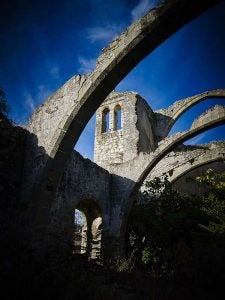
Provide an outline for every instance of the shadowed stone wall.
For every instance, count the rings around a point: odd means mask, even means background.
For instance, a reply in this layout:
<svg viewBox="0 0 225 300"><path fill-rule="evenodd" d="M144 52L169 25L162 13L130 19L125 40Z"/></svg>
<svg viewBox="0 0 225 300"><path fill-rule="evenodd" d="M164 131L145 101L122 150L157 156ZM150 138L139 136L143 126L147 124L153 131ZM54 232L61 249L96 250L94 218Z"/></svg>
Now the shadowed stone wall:
<svg viewBox="0 0 225 300"><path fill-rule="evenodd" d="M18 226L17 221L18 215L23 213L26 208L21 202L21 191L22 179L24 164L25 140L28 133L25 129L14 125L8 120L0 115L0 242L1 246L0 249L1 267L3 270L8 261L4 259L5 255L13 255L15 247L15 243L19 243L19 237L16 232Z"/></svg>
<svg viewBox="0 0 225 300"><path fill-rule="evenodd" d="M69 160L61 181L54 201L51 210L50 224L48 232L49 236L50 249L57 246L62 251L66 251L70 250L72 254L72 248L75 228L74 225L74 217L75 209L77 208L85 214L87 221L87 231L92 230L93 239L97 240L98 239L97 235L100 234L94 228L96 224L92 224L96 218L101 217L102 219L103 237L108 235L110 230L110 216L112 207L111 206L110 185L111 175L104 169L100 167L88 159L84 159L78 152L74 151L73 152ZM98 213L93 213L98 210Z"/></svg>

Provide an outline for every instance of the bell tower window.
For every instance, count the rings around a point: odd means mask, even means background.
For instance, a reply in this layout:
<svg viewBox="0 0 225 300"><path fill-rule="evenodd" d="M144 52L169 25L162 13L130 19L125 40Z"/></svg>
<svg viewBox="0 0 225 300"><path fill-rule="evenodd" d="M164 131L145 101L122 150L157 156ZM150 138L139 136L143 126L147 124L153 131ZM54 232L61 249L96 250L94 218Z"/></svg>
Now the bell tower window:
<svg viewBox="0 0 225 300"><path fill-rule="evenodd" d="M120 105L116 105L115 109L114 110L114 130L118 130L122 128L122 116L121 107Z"/></svg>
<svg viewBox="0 0 225 300"><path fill-rule="evenodd" d="M109 130L109 109L107 108L105 108L102 113L102 133L110 131Z"/></svg>

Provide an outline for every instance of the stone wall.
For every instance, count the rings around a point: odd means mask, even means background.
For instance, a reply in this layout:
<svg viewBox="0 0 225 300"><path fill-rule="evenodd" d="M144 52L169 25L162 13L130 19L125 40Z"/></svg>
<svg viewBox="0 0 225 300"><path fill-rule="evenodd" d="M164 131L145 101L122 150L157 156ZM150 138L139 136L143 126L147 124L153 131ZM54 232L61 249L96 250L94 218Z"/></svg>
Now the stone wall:
<svg viewBox="0 0 225 300"><path fill-rule="evenodd" d="M84 199L93 199L99 206L102 212L106 212L108 209L110 201L110 173L93 162L88 159L84 159L78 152L74 150L67 164L67 166L60 183L57 194L58 199L64 198L68 206L74 209L79 202Z"/></svg>
<svg viewBox="0 0 225 300"><path fill-rule="evenodd" d="M49 246L57 244L61 249L66 251L72 247L75 227L74 226L74 218L75 208L80 210L86 215L88 227L87 230L93 229L94 223L96 218L101 217L103 225L103 234L106 235L110 229L109 227L110 222L111 204L110 186L111 180L110 174L105 170L88 159L84 159L78 152L74 151L68 161L67 167L64 173L59 186L56 197L51 208L51 221L49 227L49 240L51 240L51 245ZM93 212L98 211L98 213L93 216Z"/></svg>
<svg viewBox="0 0 225 300"><path fill-rule="evenodd" d="M136 126L139 133L138 148L137 155L141 152L150 152L155 150L156 145L156 141L154 131L155 121L155 117L154 113L146 101L141 96L137 95L136 94L137 99L136 110L137 118L137 122Z"/></svg>

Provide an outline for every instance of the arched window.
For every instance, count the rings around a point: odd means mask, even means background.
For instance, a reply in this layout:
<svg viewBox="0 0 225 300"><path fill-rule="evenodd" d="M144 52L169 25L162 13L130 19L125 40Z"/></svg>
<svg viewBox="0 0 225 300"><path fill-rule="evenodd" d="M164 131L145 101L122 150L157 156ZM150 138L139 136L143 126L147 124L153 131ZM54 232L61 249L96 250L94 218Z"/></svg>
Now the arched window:
<svg viewBox="0 0 225 300"><path fill-rule="evenodd" d="M102 132L106 132L109 131L109 109L107 108L105 108L102 113Z"/></svg>
<svg viewBox="0 0 225 300"><path fill-rule="evenodd" d="M115 109L114 110L114 130L118 130L122 128L122 116L121 109L120 105L116 105Z"/></svg>

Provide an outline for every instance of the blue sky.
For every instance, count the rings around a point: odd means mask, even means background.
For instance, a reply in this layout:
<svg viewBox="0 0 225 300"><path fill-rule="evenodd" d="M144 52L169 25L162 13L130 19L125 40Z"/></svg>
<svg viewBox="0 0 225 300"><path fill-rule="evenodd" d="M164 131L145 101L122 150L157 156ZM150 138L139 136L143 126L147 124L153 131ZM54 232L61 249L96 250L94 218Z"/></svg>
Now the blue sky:
<svg viewBox="0 0 225 300"><path fill-rule="evenodd" d="M18 124L26 124L33 110L45 100L49 95L60 87L69 78L78 73L83 74L92 70L101 51L115 36L119 34L135 20L156 4L158 1L144 0L87 0L41 1L15 0L13 1L2 1L0 23L0 85L6 93L8 102L11 107L10 117ZM180 99L212 89L225 88L225 0L221 4L201 16L183 28L155 50L136 67L117 87L117 91L131 90L136 91L145 98L154 110L168 106L174 101ZM225 105L225 100L210 99L194 107L179 120L171 132L175 132L187 129L197 115L206 109L217 103ZM84 156L93 159L93 148L95 120L92 118L80 138L76 147ZM225 126L220 126L189 141L188 143L203 143L215 140L225 139Z"/></svg>

